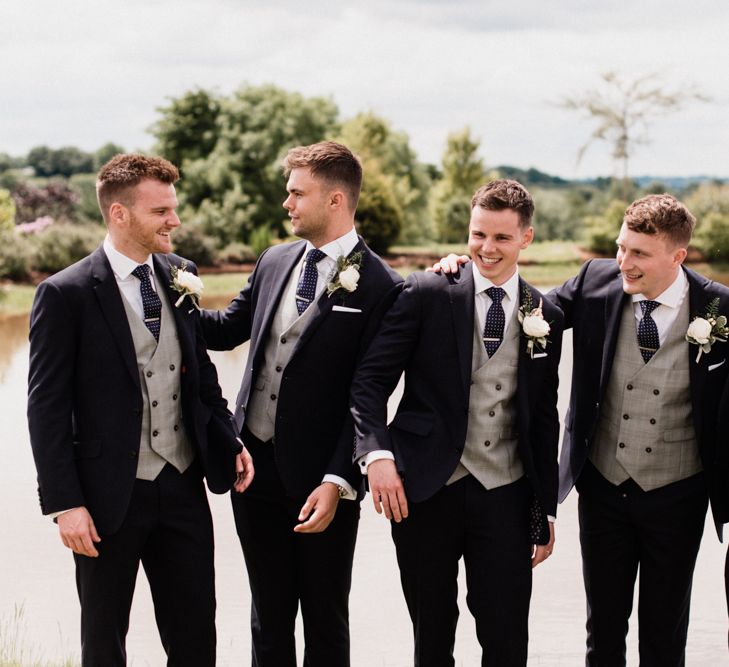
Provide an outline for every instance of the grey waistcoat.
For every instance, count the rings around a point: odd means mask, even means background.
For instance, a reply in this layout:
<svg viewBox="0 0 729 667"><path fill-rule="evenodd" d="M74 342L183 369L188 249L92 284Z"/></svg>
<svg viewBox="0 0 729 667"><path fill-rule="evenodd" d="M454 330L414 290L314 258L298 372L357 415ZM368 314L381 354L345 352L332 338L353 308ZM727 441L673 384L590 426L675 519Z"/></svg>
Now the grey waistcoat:
<svg viewBox="0 0 729 667"><path fill-rule="evenodd" d="M520 329L515 308L504 339L492 358L488 357L482 339L478 318L474 316L474 334L472 350L472 371L469 404L469 416L465 447L459 464L449 480L448 485L470 473L488 490L511 483L521 478L525 472L517 450L516 416L516 395Z"/></svg>
<svg viewBox="0 0 729 667"><path fill-rule="evenodd" d="M194 459L194 450L186 434L182 417L181 388L180 378L181 354L174 317L165 294L159 292L162 304L160 337L158 342L126 299L122 296L135 347L143 400L143 412L141 438L136 478L146 480L154 480L168 461L180 472L184 472Z"/></svg>
<svg viewBox="0 0 729 667"><path fill-rule="evenodd" d="M629 300L623 311L611 375L601 408L596 439L590 453L590 459L605 478L617 485L631 478L644 490L649 491L694 475L702 470L693 423L689 373L689 358L684 337L689 321L689 299L685 296L675 323L668 333L666 340L648 363L644 363L638 347L633 303Z"/></svg>
<svg viewBox="0 0 729 667"><path fill-rule="evenodd" d="M255 376L246 411L245 424L249 431L256 437L263 441L272 440L274 435L277 401L284 371L303 332L316 311L314 300L300 317L296 308L295 295L300 272L295 269L290 276L273 319L264 350L264 363Z"/></svg>

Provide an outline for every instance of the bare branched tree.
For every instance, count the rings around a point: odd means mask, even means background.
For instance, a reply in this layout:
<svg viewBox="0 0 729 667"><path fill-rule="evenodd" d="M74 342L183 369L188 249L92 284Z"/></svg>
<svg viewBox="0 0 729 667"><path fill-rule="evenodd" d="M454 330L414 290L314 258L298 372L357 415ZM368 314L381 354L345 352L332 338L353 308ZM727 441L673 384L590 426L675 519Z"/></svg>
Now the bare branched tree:
<svg viewBox="0 0 729 667"><path fill-rule="evenodd" d="M601 74L603 84L600 89L593 89L579 96L565 97L557 104L563 108L583 112L587 117L596 121L597 125L586 142L579 149L577 159L578 165L589 146L597 141L604 141L612 145L612 156L623 180L628 177L629 159L633 156L636 146L649 143L649 126L654 118L678 111L690 101L706 102L710 99L690 86L670 92L663 87L657 74L651 74L630 80L622 78L612 71Z"/></svg>

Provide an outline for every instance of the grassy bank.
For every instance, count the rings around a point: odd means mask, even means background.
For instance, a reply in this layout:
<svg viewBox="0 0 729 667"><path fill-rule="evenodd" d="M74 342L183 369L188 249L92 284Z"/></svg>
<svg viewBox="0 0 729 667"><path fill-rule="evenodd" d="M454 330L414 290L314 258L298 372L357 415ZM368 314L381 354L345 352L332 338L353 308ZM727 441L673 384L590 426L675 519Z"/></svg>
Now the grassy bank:
<svg viewBox="0 0 729 667"><path fill-rule="evenodd" d="M24 605L15 605L12 615L0 618L0 667L79 667L80 662L72 658L66 658L58 660L47 660L42 657L42 652L28 647L25 638L25 631L26 627Z"/></svg>

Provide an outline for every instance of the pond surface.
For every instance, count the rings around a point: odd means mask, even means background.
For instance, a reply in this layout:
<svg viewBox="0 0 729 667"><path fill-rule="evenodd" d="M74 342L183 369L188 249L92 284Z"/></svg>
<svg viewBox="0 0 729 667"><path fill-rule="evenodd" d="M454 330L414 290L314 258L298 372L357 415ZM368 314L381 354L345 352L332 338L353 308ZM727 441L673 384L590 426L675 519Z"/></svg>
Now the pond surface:
<svg viewBox="0 0 729 667"><path fill-rule="evenodd" d="M37 657L50 659L79 654L78 641L79 627L73 563L70 553L60 544L55 526L40 514L25 415L28 356L27 317L0 321L0 441L9 460L0 470L0 504L6 513L1 534L0 607L0 628L12 618L15 605L24 605L24 619L21 623L26 647ZM406 667L412 664L411 627L399 585L398 571L387 522L374 513L369 495L364 502L354 568L351 601L352 667ZM577 530L576 497L573 493L559 511L556 551L549 561L536 569L530 626L530 665L574 667L584 663L584 598ZM219 666L250 665L249 612L250 596L243 562L227 497L211 496L215 524L218 609ZM726 547L719 544L712 526L708 521L695 575L687 664L705 667L727 664L727 615L723 584L723 560ZM158 667L165 663L158 639L148 587L141 574L134 602L128 645L130 665ZM456 665L479 665L480 653L472 620L465 604L465 582L461 572L460 587L461 616L457 632ZM247 355L247 345L234 351L213 354L227 398L234 399ZM571 336L567 332L561 371L560 411L564 416L569 386ZM629 635L629 665L637 665L637 631Z"/></svg>

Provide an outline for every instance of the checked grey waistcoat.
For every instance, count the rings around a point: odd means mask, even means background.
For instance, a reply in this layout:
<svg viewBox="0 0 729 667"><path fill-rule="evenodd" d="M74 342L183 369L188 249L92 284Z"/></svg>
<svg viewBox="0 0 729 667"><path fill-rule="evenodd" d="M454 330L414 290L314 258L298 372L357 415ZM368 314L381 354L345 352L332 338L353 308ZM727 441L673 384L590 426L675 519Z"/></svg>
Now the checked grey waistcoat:
<svg viewBox="0 0 729 667"><path fill-rule="evenodd" d="M299 316L296 305L296 291L300 273L295 269L291 274L283 292L264 347L264 363L253 380L253 384L246 411L245 424L249 431L257 438L265 442L273 438L275 431L275 420L278 397L284 372L302 333L317 311L316 300Z"/></svg>
<svg viewBox="0 0 729 667"><path fill-rule="evenodd" d="M142 428L136 478L144 480L154 480L168 461L180 472L184 472L194 459L194 450L186 434L182 416L181 387L180 376L182 359L173 312L165 294L158 292L162 303L160 336L158 342L123 295L122 299L131 331L136 354L143 399Z"/></svg>
<svg viewBox="0 0 729 667"><path fill-rule="evenodd" d="M681 304L679 313L664 342L649 362L645 363L638 348L634 307L630 299L624 307L610 379L601 407L596 438L590 453L590 460L607 480L617 485L631 478L646 492L694 475L702 470L693 423L689 373L689 357L684 337L689 321L689 301L687 295Z"/></svg>
<svg viewBox="0 0 729 667"><path fill-rule="evenodd" d="M484 345L478 319L474 315L474 332L472 350L472 372L470 389L468 425L465 446L460 462L448 482L452 483L469 474L473 475L486 489L491 489L517 481L525 473L518 453L516 425L516 397L520 334L521 329L515 308L503 340L493 356L489 359Z"/></svg>

